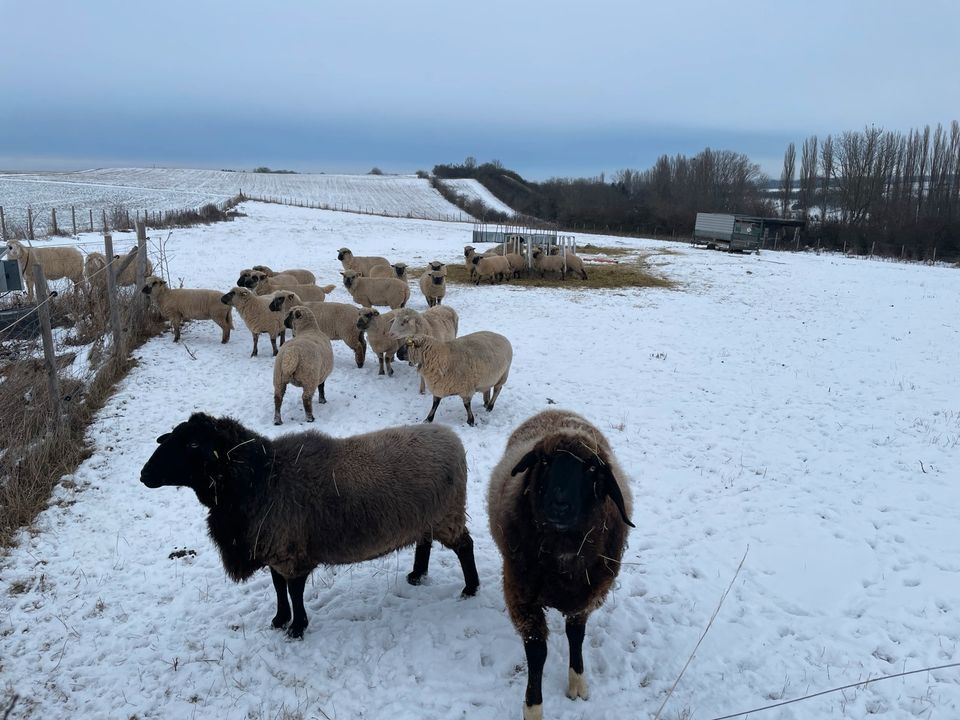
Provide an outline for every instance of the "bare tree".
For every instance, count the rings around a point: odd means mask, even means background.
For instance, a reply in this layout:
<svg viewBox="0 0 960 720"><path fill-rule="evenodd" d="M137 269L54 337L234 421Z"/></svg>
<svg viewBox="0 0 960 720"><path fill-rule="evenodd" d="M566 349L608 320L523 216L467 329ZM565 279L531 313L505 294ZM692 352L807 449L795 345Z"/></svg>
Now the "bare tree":
<svg viewBox="0 0 960 720"><path fill-rule="evenodd" d="M818 143L817 136L814 135L804 141L802 148L799 182L799 203L803 220L807 220L810 209L814 202L817 180L817 166L818 160L817 151Z"/></svg>
<svg viewBox="0 0 960 720"><path fill-rule="evenodd" d="M794 143L791 142L786 149L781 177L781 205L782 217L786 218L789 213L795 173L796 149Z"/></svg>
<svg viewBox="0 0 960 720"><path fill-rule="evenodd" d="M833 146L833 140L831 135L827 135L821 146L821 188L820 211L821 222L826 222L830 206L831 198L830 188L834 165Z"/></svg>

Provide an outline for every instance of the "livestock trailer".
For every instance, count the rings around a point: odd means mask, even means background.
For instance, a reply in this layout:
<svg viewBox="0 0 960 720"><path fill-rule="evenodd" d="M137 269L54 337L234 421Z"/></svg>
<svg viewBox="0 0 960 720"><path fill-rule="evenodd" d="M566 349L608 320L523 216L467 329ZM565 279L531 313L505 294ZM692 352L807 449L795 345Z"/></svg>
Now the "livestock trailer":
<svg viewBox="0 0 960 720"><path fill-rule="evenodd" d="M694 234L694 239L704 241L708 247L718 247L729 251L754 252L759 251L764 245L773 245L773 238L781 239L788 229L792 229L795 239L805 223L801 220L769 218L735 214L707 213L697 213Z"/></svg>

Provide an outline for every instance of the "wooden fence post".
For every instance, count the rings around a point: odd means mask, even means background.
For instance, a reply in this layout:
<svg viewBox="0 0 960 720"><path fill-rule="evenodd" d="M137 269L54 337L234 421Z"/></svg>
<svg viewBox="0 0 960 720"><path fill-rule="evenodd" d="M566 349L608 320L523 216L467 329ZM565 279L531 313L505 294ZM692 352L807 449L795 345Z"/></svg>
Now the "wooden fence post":
<svg viewBox="0 0 960 720"><path fill-rule="evenodd" d="M56 209L51 207L51 215L52 235L58 235L59 233L58 224L57 226Z"/></svg>
<svg viewBox="0 0 960 720"><path fill-rule="evenodd" d="M77 234L76 213L75 210L75 206L71 206L71 211L72 225L73 235L76 236Z"/></svg>
<svg viewBox="0 0 960 720"><path fill-rule="evenodd" d="M89 209L89 231L92 232L94 231L93 213L92 209L93 208Z"/></svg>
<svg viewBox="0 0 960 720"><path fill-rule="evenodd" d="M6 233L6 229L4 213L2 205L0 207L0 236L5 240L7 236Z"/></svg>
<svg viewBox="0 0 960 720"><path fill-rule="evenodd" d="M49 298L49 290L41 264L35 264L33 268L38 315L40 321L44 352L45 364L48 377L48 388L51 404L51 426L55 425L61 415L61 406L59 380L57 372L56 357L53 341L51 319L49 306L46 302Z"/></svg>
<svg viewBox="0 0 960 720"><path fill-rule="evenodd" d="M104 208L102 211L102 220L103 232L106 236L109 230L107 220L107 216Z"/></svg>
<svg viewBox="0 0 960 720"><path fill-rule="evenodd" d="M28 208L28 237L31 241L35 239L34 234L33 223L33 219L32 208Z"/></svg>
<svg viewBox="0 0 960 720"><path fill-rule="evenodd" d="M113 336L113 352L119 354L121 351L121 343L122 337L116 288L116 280L114 264L114 254L111 233L104 233L105 256L107 260L106 273L106 280L110 319Z"/></svg>

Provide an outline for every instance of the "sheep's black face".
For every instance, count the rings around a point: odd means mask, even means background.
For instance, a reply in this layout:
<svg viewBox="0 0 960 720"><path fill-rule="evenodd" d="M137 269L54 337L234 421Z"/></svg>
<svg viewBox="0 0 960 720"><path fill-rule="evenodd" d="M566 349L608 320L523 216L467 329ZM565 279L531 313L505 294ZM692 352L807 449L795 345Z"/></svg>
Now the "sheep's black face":
<svg viewBox="0 0 960 720"><path fill-rule="evenodd" d="M347 253L343 250L339 250L338 253L337 260L342 261L346 254Z"/></svg>
<svg viewBox="0 0 960 720"><path fill-rule="evenodd" d="M234 296L234 291L231 290L225 294L221 297L221 301L223 304L230 305L232 300Z"/></svg>
<svg viewBox="0 0 960 720"><path fill-rule="evenodd" d="M168 486L185 486L193 488L202 502L209 505L214 492L211 486L212 466L217 464L219 456L218 449L220 438L213 419L205 415L198 413L172 431L157 438L159 446L141 470L141 482L149 488Z"/></svg>
<svg viewBox="0 0 960 720"><path fill-rule="evenodd" d="M525 484L530 491L533 515L537 524L557 532L563 532L580 529L583 523L608 497L613 501L626 525L633 526L626 514L623 497L616 480L607 466L595 454L582 459L577 453L561 447L551 452L535 449L522 458L512 472L512 476L526 471Z"/></svg>
<svg viewBox="0 0 960 720"><path fill-rule="evenodd" d="M561 453L540 460L541 470L536 489L536 504L544 524L552 529L562 532L578 527L580 519L591 513L597 492L595 485L597 480L597 465L581 462L578 457L565 453Z"/></svg>
<svg viewBox="0 0 960 720"><path fill-rule="evenodd" d="M269 307L272 312L277 312L282 310L286 298L283 296L276 297L270 302Z"/></svg>
<svg viewBox="0 0 960 720"><path fill-rule="evenodd" d="M408 361L407 343L402 343L397 350L396 355L397 359L401 361Z"/></svg>
<svg viewBox="0 0 960 720"><path fill-rule="evenodd" d="M443 276L432 276L432 282L434 285L438 285L438 286L443 284L444 280Z"/></svg>

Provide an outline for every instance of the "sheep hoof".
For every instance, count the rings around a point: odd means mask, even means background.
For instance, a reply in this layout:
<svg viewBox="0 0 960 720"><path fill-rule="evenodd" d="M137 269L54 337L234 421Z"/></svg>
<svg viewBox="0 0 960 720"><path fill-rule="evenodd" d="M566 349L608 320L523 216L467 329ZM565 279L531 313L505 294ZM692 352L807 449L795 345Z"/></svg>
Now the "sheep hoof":
<svg viewBox="0 0 960 720"><path fill-rule="evenodd" d="M283 615L278 613L272 620L271 624L273 628L277 629L281 629L285 627L290 620L290 614Z"/></svg>
<svg viewBox="0 0 960 720"><path fill-rule="evenodd" d="M313 415L310 415L306 417L306 421L311 423L315 421L315 419Z"/></svg>
<svg viewBox="0 0 960 720"><path fill-rule="evenodd" d="M412 572L407 575L407 581L410 585L417 586L421 585L423 576L424 575Z"/></svg>
<svg viewBox="0 0 960 720"><path fill-rule="evenodd" d="M278 418L280 417L275 417L274 421L274 425L276 425L278 426L283 424L282 419Z"/></svg>
<svg viewBox="0 0 960 720"><path fill-rule="evenodd" d="M471 597L475 596L479 586L465 586L461 593L461 598Z"/></svg>
<svg viewBox="0 0 960 720"><path fill-rule="evenodd" d="M523 720L542 720L543 718L542 704L532 705L528 705L524 704L523 709Z"/></svg>
<svg viewBox="0 0 960 720"><path fill-rule="evenodd" d="M287 630L286 635L292 639L302 639L303 635L308 623L304 621L302 625L295 621Z"/></svg>
<svg viewBox="0 0 960 720"><path fill-rule="evenodd" d="M578 673L571 668L568 673L568 688L566 694L569 699L574 700L581 698L585 700L589 700L589 692L586 680L584 674Z"/></svg>

